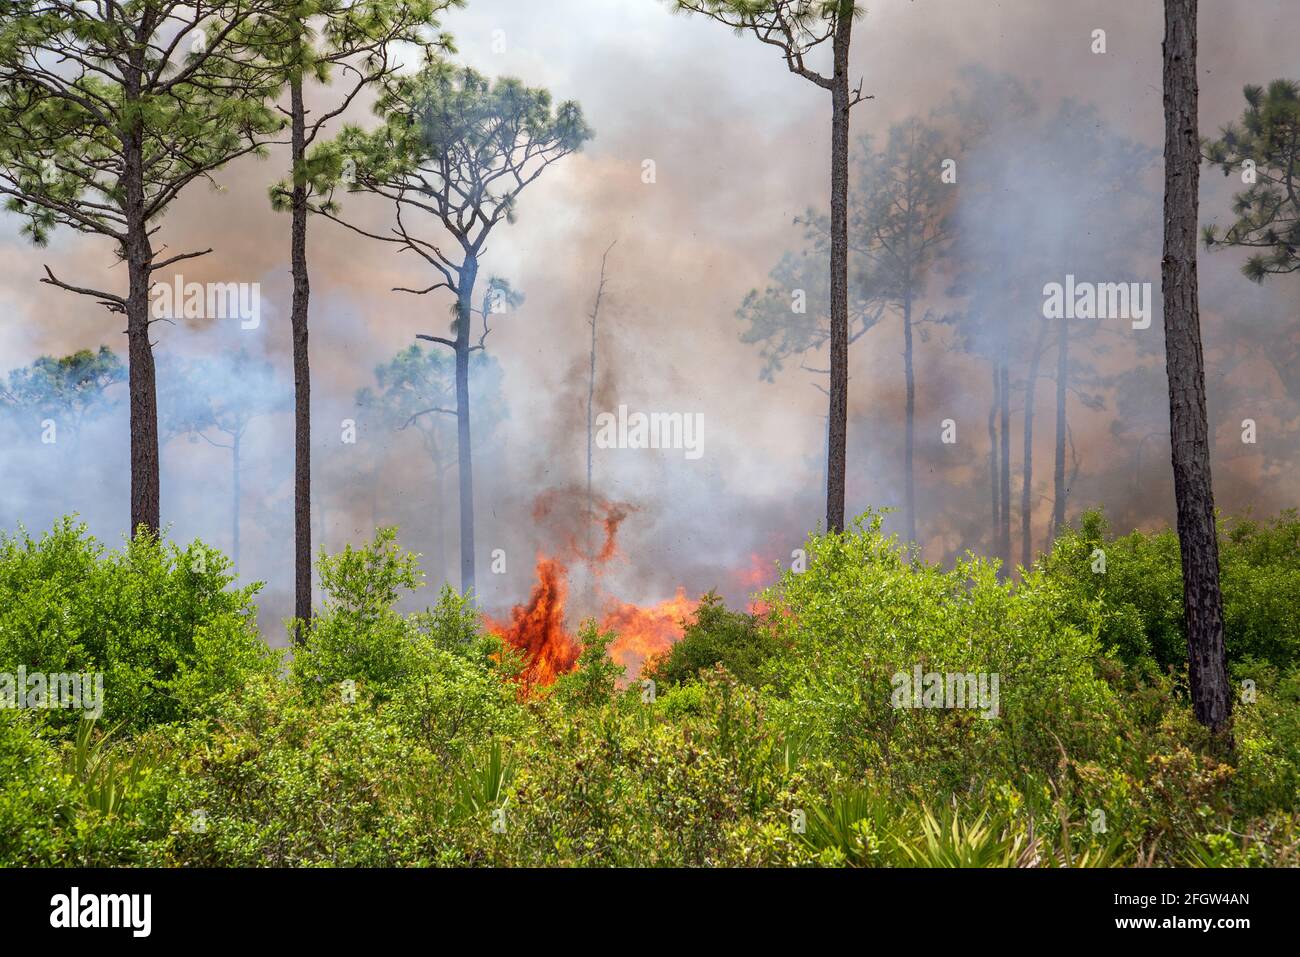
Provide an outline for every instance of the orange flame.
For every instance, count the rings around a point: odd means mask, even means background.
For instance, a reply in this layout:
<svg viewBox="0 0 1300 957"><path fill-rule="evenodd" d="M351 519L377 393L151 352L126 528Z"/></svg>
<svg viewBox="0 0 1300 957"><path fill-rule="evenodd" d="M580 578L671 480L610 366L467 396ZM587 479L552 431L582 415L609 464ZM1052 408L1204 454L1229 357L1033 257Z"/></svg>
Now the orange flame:
<svg viewBox="0 0 1300 957"><path fill-rule="evenodd" d="M484 615L487 629L522 654L525 664L519 680L526 690L535 685L550 686L560 675L574 671L581 648L579 641L566 629L565 614L568 592L567 568L557 560L543 555L538 558L536 569L537 579L527 603L512 607L509 623ZM601 631L614 631L618 637L610 646L610 655L615 662L625 667L627 680L637 677L648 659L667 650L683 636L683 621L695 612L699 602L686 597L685 590L679 587L674 598L646 608L610 598L597 625Z"/></svg>
<svg viewBox="0 0 1300 957"><path fill-rule="evenodd" d="M559 543L558 556L538 555L536 570L537 581L526 604L513 606L508 623L484 615L485 627L523 655L524 669L520 677L524 693L534 685L548 686L576 667L582 644L566 629L565 613L568 594L568 570L565 560L585 560L595 576L600 576L607 563L618 555L617 534L622 521L636 509L632 506L599 498L591 502L576 489L556 489L540 495L534 504L533 517L538 526ZM626 669L625 681L637 678L648 659L664 652L683 636L683 621L694 613L699 603L687 597L681 586L674 597L655 605L642 607L609 597L597 627L617 635L610 647L611 658ZM595 522L604 534L604 544L588 549L579 544L579 535L573 530Z"/></svg>
<svg viewBox="0 0 1300 957"><path fill-rule="evenodd" d="M540 556L537 563L537 580L527 604L513 606L509 624L501 623L485 615L485 623L489 631L498 636L524 655L524 669L519 679L525 689L537 684L550 686L560 674L570 672L575 666L580 650L579 644L564 630L565 606L568 592L567 569L556 560Z"/></svg>
<svg viewBox="0 0 1300 957"><path fill-rule="evenodd" d="M747 568L737 570L734 574L735 580L750 592L759 590L774 577L773 562L764 560L757 552L750 554L750 561Z"/></svg>
<svg viewBox="0 0 1300 957"><path fill-rule="evenodd" d="M746 607L750 614L763 615L770 609L767 603L759 599L758 595L767 586L776 581L780 573L780 566L778 560L774 558L764 559L757 551L750 554L749 567L738 569L732 573L733 580L751 596Z"/></svg>
<svg viewBox="0 0 1300 957"><path fill-rule="evenodd" d="M618 637L610 646L610 654L614 661L624 667L627 679L636 679L649 659L665 652L683 636L683 621L690 618L698 607L699 601L687 598L684 589L679 585L675 597L650 607L642 607L611 599L599 624L603 631L614 631Z"/></svg>

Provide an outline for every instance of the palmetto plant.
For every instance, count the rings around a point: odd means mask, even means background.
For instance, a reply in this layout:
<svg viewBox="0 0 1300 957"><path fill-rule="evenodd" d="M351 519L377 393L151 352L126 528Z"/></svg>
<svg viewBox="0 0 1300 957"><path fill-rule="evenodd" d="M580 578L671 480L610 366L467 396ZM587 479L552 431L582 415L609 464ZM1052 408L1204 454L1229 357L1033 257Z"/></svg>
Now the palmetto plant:
<svg viewBox="0 0 1300 957"><path fill-rule="evenodd" d="M918 867L977 868L984 867L1014 867L1025 863L1025 837L1012 832L1008 818L983 809L972 820L953 805L943 805L937 814L926 806L912 817L919 833L910 838L895 836L894 843L904 863Z"/></svg>
<svg viewBox="0 0 1300 957"><path fill-rule="evenodd" d="M94 732L96 718L82 718L75 737L65 759L65 767L76 783L82 807L105 816L121 816L127 813L133 795L139 782L152 768L152 764L144 754L138 751L126 759L116 754L110 745L110 740L117 726L96 736Z"/></svg>
<svg viewBox="0 0 1300 957"><path fill-rule="evenodd" d="M469 760L466 767L456 778L454 817L462 819L505 807L506 791L514 776L515 769L508 756L504 752L499 741L493 740L483 754Z"/></svg>
<svg viewBox="0 0 1300 957"><path fill-rule="evenodd" d="M1089 846L1081 850L1071 850L1067 824L1060 848L1054 848L1044 836L1023 832L1014 814L985 806L978 808L963 807L955 801L932 808L925 805L895 804L887 797L861 787L852 787L834 794L826 806L814 808L808 815L802 841L815 852L837 851L846 863L856 866L941 867L1097 867L1118 866L1120 861L1116 846Z"/></svg>
<svg viewBox="0 0 1300 957"><path fill-rule="evenodd" d="M886 799L863 787L852 787L834 795L827 806L813 808L808 815L802 840L811 848L819 852L838 850L851 865L866 866L887 864L889 835L895 824L894 810Z"/></svg>

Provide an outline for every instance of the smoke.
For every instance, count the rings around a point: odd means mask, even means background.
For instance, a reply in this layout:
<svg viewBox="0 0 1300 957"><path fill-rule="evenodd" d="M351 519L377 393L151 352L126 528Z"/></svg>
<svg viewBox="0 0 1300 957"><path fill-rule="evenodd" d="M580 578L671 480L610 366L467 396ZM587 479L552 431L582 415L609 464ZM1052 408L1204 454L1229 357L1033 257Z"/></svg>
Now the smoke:
<svg viewBox="0 0 1300 957"><path fill-rule="evenodd" d="M474 437L480 604L503 612L533 588L536 554L561 548L555 528L533 517L539 494L585 486L589 321L603 252L614 239L599 325L595 409L703 413L707 453L695 462L672 450L596 449L595 490L603 500L630 504L600 589L629 603L654 603L715 588L735 604L772 576L822 518L825 397L796 365L763 383L758 348L741 343L737 307L802 236L794 217L826 205L830 103L826 92L787 72L775 50L702 19L671 15L657 0L476 0L445 18L466 62L490 76L513 75L581 103L597 139L523 191L517 222L493 232L482 271L506 277L528 299L495 321L486 345L501 365L502 420ZM1046 282L1078 278L1159 283L1160 17L1158 5L1112 0L1085 5L881 0L856 27L854 69L873 98L854 109L854 134L884 139L891 123L964 104L933 119L956 136L978 114L993 126L983 141L960 144L955 214L960 239L929 281L919 312L984 309L1022 382ZM433 582L457 580L455 469L440 482L417 433L390 429L355 405L375 369L423 333L447 333L447 299L391 292L432 282L422 262L317 218L311 225L314 543L331 550L369 538L376 524L396 523ZM1267 512L1295 502L1297 389L1278 343L1294 351L1300 284L1281 277L1258 288L1237 274L1240 257L1227 251L1202 256L1201 290L1218 504ZM267 390L291 393L287 217L270 211L265 189L288 169L283 149L219 172L220 190L195 187L176 204L156 239L173 251L213 246L214 254L184 263L186 281L259 283L262 321L185 320L155 325L156 355L203 357L234 394L247 388L231 366L240 348L273 364L279 380ZM1103 503L1121 526L1148 525L1173 517L1158 303L1152 327L1141 334L1115 322L1071 342L1078 391L1067 400L1077 475L1068 512ZM987 360L961 349L949 327L917 345L919 529L927 557L944 561L965 548L990 551L986 415L991 397ZM106 242L62 232L43 251L23 242L11 217L0 221L0 349L4 370L103 343L125 354L121 316L37 282L46 263L64 280L119 289L126 279ZM99 536L115 542L127 531L128 489L125 389L117 386L109 408L65 445L43 446L32 422L7 424L3 525L40 529L62 513L77 510ZM266 581L262 621L272 641L292 605L292 415L279 410L251 422L243 449L241 579ZM854 345L850 380L849 511L901 505L902 399L901 331L892 316ZM1202 132L1239 116L1242 85L1297 73L1289 2L1261 0L1248 6L1202 5ZM228 451L179 439L163 448L163 518L173 536L230 548L230 459ZM1047 350L1038 387L1033 502L1036 546L1041 546L1051 508L1055 352ZM1233 183L1203 172L1202 220L1227 220ZM349 195L345 214L383 231L388 207ZM1013 406L1013 507L1018 515L1023 388ZM1258 420L1259 444L1241 444L1240 421ZM1031 118L1017 118L1016 86L1037 105ZM941 420L958 420L957 444L939 442ZM586 583L574 577L571 602L584 615ZM369 125L368 103L357 102L346 118ZM1107 53L1090 52L1095 29L1106 30Z"/></svg>

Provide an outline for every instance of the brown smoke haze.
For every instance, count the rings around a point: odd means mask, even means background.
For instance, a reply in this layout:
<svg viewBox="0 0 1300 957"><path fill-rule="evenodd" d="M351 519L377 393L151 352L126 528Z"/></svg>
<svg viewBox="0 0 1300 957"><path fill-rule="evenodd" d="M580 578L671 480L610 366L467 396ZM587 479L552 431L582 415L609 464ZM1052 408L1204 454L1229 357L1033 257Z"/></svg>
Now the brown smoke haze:
<svg viewBox="0 0 1300 957"><path fill-rule="evenodd" d="M480 274L506 277L527 301L494 321L487 345L502 367L504 419L475 449L480 605L498 611L526 598L537 553L565 546L553 524L534 518L540 494L585 486L588 324L604 250L614 241L600 316L596 410L703 413L704 456L689 461L681 451L596 449L595 491L628 508L601 589L634 603L717 589L737 603L823 519L824 396L796 361L765 383L757 347L741 343L737 308L786 252L804 248L796 217L827 206L830 96L786 70L777 51L704 19L673 15L661 0L473 0L444 19L465 63L490 76L512 76L580 103L597 138L522 192L517 223L495 229ZM1153 199L1151 218L1120 235L1126 275L1082 277L1150 282L1156 297L1150 329L1132 331L1126 322L1071 346L1104 379L1143 368L1142 386L1119 396L1112 382L1099 384L1100 409L1071 398L1068 411L1079 474L1070 489L1068 516L1102 504L1119 530L1173 519L1159 305L1162 12L1159 0L1021 1L879 0L855 28L854 69L870 99L853 110L853 135L883 142L892 124L971 96L969 67L1014 78L1037 101L1040 136L1065 99L1091 105L1109 130L1153 152L1153 162L1132 172L1132 198ZM449 298L391 292L434 282L423 263L317 217L309 224L316 542L331 550L370 538L375 524L399 523L403 545L420 552L431 582L456 581L455 470L439 486L416 434L384 430L355 405L356 390L374 383L374 369L423 333L447 334ZM1300 391L1275 343L1299 349L1300 277L1276 277L1257 287L1238 273L1242 258L1231 250L1201 256L1201 293L1217 502L1224 511L1269 514L1296 505ZM286 153L277 147L266 160L243 159L217 174L220 190L195 186L174 205L155 241L175 251L213 247L212 255L182 264L185 280L261 283L261 325L248 331L229 321L155 326L156 354L222 357L242 348L273 361L290 393L288 217L271 211L266 188L286 174ZM926 558L945 561L964 548L991 553L986 420L990 401L989 365L953 347L951 330L940 326L916 348L918 529ZM127 280L108 243L58 231L46 250L32 247L9 216L0 220L0 371L103 344L125 354L123 321L92 302L37 283L46 264L65 281L119 289ZM76 468L52 478L40 446L24 442L3 464L2 527L40 530L62 513L78 511L101 539L119 541L128 523L125 396L119 408L85 436ZM1206 136L1241 115L1243 85L1299 76L1293 0L1206 1L1201 8L1201 131ZM851 348L848 510L901 506L903 386L901 324L890 315ZM287 411L256 420L244 455L242 578L265 580L264 624L289 613L292 575L292 416ZM163 447L163 519L174 537L229 547L230 467L225 451L176 439ZM983 229L963 194L981 170L1003 168L1002 181L1044 191L1043 235L1087 234L1095 223L1089 182L1042 182L1034 140L990 144L978 163L961 156L953 211L959 226ZM1051 510L1055 384L1039 380L1034 456L1034 547L1044 547ZM917 313L964 308L953 286L962 240L931 278ZM1202 222L1228 222L1234 181L1203 169ZM377 200L349 195L341 198L346 217L381 232L392 210ZM1005 305L1030 319L1042 309L1042 283L1063 279L1069 260ZM1012 408L1013 539L1018 545L1021 394ZM1242 419L1258 421L1258 444L1240 443ZM939 443L941 420L956 420L957 444ZM362 126L377 122L361 102L346 117ZM584 583L577 568L571 601L583 613ZM1093 30L1106 30L1107 53L1090 52ZM343 420L357 420L357 443L341 441ZM506 573L491 574L492 550L504 550ZM1008 268L1031 248L1003 250ZM654 160L655 182L642 182L644 161Z"/></svg>

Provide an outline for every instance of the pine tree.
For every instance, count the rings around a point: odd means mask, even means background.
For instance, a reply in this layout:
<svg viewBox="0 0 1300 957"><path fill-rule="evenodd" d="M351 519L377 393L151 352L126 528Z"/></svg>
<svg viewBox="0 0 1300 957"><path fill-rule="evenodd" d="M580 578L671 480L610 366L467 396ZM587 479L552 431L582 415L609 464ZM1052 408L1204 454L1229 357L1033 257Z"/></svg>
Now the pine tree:
<svg viewBox="0 0 1300 957"><path fill-rule="evenodd" d="M924 289L928 270L947 245L952 230L946 214L950 195L943 181L943 161L949 154L938 131L914 118L892 127L886 146L879 153L866 149L860 178L861 186L852 201L851 244L859 244L871 265L871 271L902 323L905 395L904 508L904 537L907 542L917 542L914 463L915 453L915 396L914 341L918 320L913 311Z"/></svg>
<svg viewBox="0 0 1300 957"><path fill-rule="evenodd" d="M420 334L417 338L451 348L456 361L456 397L462 591L469 595L475 584L474 504L469 379L470 356L484 349L492 314L508 310L512 303L509 285L490 286L483 308L475 310L475 292L484 246L497 225L514 220L520 193L554 163L580 149L592 134L577 103L568 100L553 109L550 94L512 79L489 80L472 70L438 63L388 82L375 110L386 122L372 133L349 126L320 155L319 162L350 171L348 190L375 195L394 204L395 216L390 234L373 233L340 219L332 195L316 206L318 211L358 233L413 253L433 270L435 282L426 287L394 290L421 296L445 290L454 297L450 335ZM446 250L435 230L440 226L459 249ZM474 337L475 316L481 321L481 331ZM419 232L432 221L434 234Z"/></svg>
<svg viewBox="0 0 1300 957"><path fill-rule="evenodd" d="M1240 247L1261 251L1252 254L1243 266L1243 273L1253 281L1262 282L1267 276L1300 272L1300 82L1277 78L1266 89L1251 84L1243 89L1247 105L1239 123L1226 126L1218 139L1203 144L1205 159L1221 168L1225 176L1239 172L1248 188L1234 195L1233 210L1236 220L1225 232L1211 223L1201 233L1207 248Z"/></svg>
<svg viewBox="0 0 1300 957"><path fill-rule="evenodd" d="M7 378L0 378L0 409L12 416L29 415L37 419L63 416L74 433L91 417L106 410L111 404L105 397L105 392L112 386L125 381L126 371L120 357L104 345L96 351L85 349L63 357L42 356L28 366L12 371Z"/></svg>
<svg viewBox="0 0 1300 957"><path fill-rule="evenodd" d="M267 102L277 91L278 77L255 56L256 37L279 4L273 0L246 0L197 6L177 0L136 0L123 4L88 4L70 0L44 0L39 4L10 5L0 21L0 194L8 195L7 209L25 218L24 233L42 246L56 225L111 239L128 276L125 292L88 288L58 277L46 266L45 283L92 298L127 320L131 461L131 531L157 535L160 525L158 416L149 295L156 274L212 250L171 253L156 240L160 220L177 196L237 157L260 152L282 123Z"/></svg>
<svg viewBox="0 0 1300 957"><path fill-rule="evenodd" d="M446 473L457 465L456 449L455 362L452 354L413 344L375 369L375 387L365 387L356 394L356 405L374 414L379 426L396 433L416 433L429 460L433 475L433 516L435 575L445 579L444 480ZM474 426L476 440L481 443L505 417L500 364L488 352L475 352L470 364L470 385L476 411ZM489 282L489 290L502 281L494 279Z"/></svg>
<svg viewBox="0 0 1300 957"><path fill-rule="evenodd" d="M1163 89L1165 120L1165 187L1162 286L1174 477L1183 583L1184 617L1188 649L1190 691L1196 719L1216 732L1228 735L1232 701L1226 666L1222 596L1219 575L1219 556L1209 453L1203 353L1200 332L1196 258L1200 146L1198 138L1197 37L1197 0L1165 0L1165 33L1163 47Z"/></svg>
<svg viewBox="0 0 1300 957"><path fill-rule="evenodd" d="M177 358L160 362L160 396L163 400L161 418L164 441L182 436L230 451L231 477L231 558L236 573L240 567L243 457L245 434L254 419L279 412L287 405L273 368L268 361L254 357L245 349L239 349L229 361L213 357L195 359Z"/></svg>
<svg viewBox="0 0 1300 957"><path fill-rule="evenodd" d="M844 529L848 398L848 358L849 336L848 204L850 113L853 107L864 100L860 83L856 89L850 88L849 61L853 22L866 11L856 0L673 0L676 10L701 14L779 49L789 71L830 92L832 100L830 226L830 375L827 459L827 530L835 533ZM809 67L806 60L827 42L831 47L831 72L828 76Z"/></svg>
<svg viewBox="0 0 1300 957"><path fill-rule="evenodd" d="M291 212L290 261L293 286L291 317L295 390L295 476L294 480L295 548L295 621L305 623L312 617L311 452L309 324L310 280L307 251L308 212L323 186L323 170L308 162L308 153L328 123L341 116L365 89L389 79L399 66L393 52L397 43L413 44L426 59L453 49L450 37L438 32L438 16L445 10L463 5L463 0L301 0L284 8L264 39L263 53L284 77L289 89L289 104L291 177L270 190L274 208ZM327 108L311 116L305 104L305 86L308 78L323 86L342 75ZM305 639L302 624L295 627L295 641Z"/></svg>

